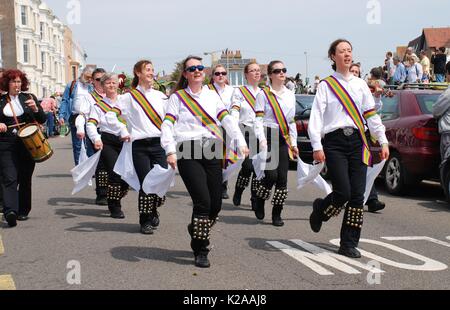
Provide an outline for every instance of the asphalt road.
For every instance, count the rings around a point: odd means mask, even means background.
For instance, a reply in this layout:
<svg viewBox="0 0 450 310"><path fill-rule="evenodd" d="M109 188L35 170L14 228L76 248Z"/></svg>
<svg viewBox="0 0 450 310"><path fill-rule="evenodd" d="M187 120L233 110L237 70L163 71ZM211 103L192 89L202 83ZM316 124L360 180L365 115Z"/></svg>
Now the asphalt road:
<svg viewBox="0 0 450 310"><path fill-rule="evenodd" d="M439 200L444 198L438 184L425 183L412 190L412 194L402 198L390 196L384 192L382 184L378 184L381 194L379 198L387 203L387 209L378 214L366 213L360 249L366 252L361 260L336 260L337 246L330 241L339 237L341 218L332 220L326 224L320 234L315 234L310 230L308 221L313 200L324 195L312 187L296 191L295 171L290 172L289 181L290 194L283 216L287 225L281 229L270 226L270 217L261 223L256 220L247 202L249 198L248 190L244 196L244 205L237 208L228 201L224 201L220 221L214 229L210 257L212 265L211 269L201 270L194 266L186 226L190 219L192 203L179 176L175 188L169 193L166 206L161 209L161 226L153 236L144 236L139 233L136 192L132 192L123 203L126 220L110 219L106 208L94 205L94 189L87 189L75 196L71 196L72 184L70 172L73 163L69 137L51 139L55 154L51 160L37 166L34 178L33 210L29 221L20 223L17 228L9 229L3 221L0 233L0 288L35 289L103 289L208 290L213 289L252 290L395 289L450 289L450 226L450 207ZM381 269L382 273L373 272L372 265Z"/></svg>

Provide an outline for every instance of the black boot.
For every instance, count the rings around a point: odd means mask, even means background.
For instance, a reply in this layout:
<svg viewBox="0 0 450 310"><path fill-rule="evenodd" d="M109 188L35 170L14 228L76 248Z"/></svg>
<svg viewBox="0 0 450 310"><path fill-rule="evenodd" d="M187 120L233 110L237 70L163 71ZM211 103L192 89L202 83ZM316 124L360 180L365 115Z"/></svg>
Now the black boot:
<svg viewBox="0 0 450 310"><path fill-rule="evenodd" d="M367 202L368 210L371 213L375 213L384 209L385 209L385 203L380 201L377 199L375 199Z"/></svg>
<svg viewBox="0 0 450 310"><path fill-rule="evenodd" d="M116 219L124 219L125 217L125 216L121 209L121 205L120 201L114 201L108 200L108 208L111 213L111 218Z"/></svg>
<svg viewBox="0 0 450 310"><path fill-rule="evenodd" d="M313 204L313 211L310 216L309 220L311 229L316 233L320 232L322 225L322 214L321 204L322 206L324 200L322 199L316 199Z"/></svg>
<svg viewBox="0 0 450 310"><path fill-rule="evenodd" d="M284 222L281 217L281 213L284 207L274 206L272 212L272 222L273 226L280 227L284 226L285 223Z"/></svg>
<svg viewBox="0 0 450 310"><path fill-rule="evenodd" d="M108 192L108 175L107 171L102 170L98 170L96 174L96 202L95 200L96 205L105 206L109 205L108 204L107 196Z"/></svg>
<svg viewBox="0 0 450 310"><path fill-rule="evenodd" d="M10 211L5 215L5 219L10 227L16 227L17 225L17 215L14 211Z"/></svg>
<svg viewBox="0 0 450 310"><path fill-rule="evenodd" d="M259 220L264 220L265 216L265 200L264 200L260 198L256 198L255 205L255 210L254 210L256 218Z"/></svg>
<svg viewBox="0 0 450 310"><path fill-rule="evenodd" d="M241 200L244 189L238 188L236 188L235 191L233 198L233 205L237 207L241 205Z"/></svg>
<svg viewBox="0 0 450 310"><path fill-rule="evenodd" d="M222 185L222 199L226 200L230 198L228 194L228 182L224 182Z"/></svg>
<svg viewBox="0 0 450 310"><path fill-rule="evenodd" d="M191 247L194 253L195 261L195 266L201 268L210 268L210 263L208 259L209 248L208 250L212 221L206 216L194 216L191 223L188 227L188 231L192 238L191 243Z"/></svg>
<svg viewBox="0 0 450 310"><path fill-rule="evenodd" d="M141 214L140 217L140 230L141 234L147 235L151 235L154 233L154 229L153 228L152 223L148 214Z"/></svg>
<svg viewBox="0 0 450 310"><path fill-rule="evenodd" d="M210 268L210 262L208 259L207 253L202 253L202 252L195 256L195 266L201 268Z"/></svg>

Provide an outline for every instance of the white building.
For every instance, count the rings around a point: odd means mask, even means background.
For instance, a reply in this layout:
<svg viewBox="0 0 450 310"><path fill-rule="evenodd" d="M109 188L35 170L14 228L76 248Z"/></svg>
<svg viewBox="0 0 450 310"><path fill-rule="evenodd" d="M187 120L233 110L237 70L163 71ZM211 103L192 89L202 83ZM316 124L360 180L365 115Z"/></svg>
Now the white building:
<svg viewBox="0 0 450 310"><path fill-rule="evenodd" d="M30 91L40 98L49 96L53 93L63 91L67 81L66 76L67 61L65 57L65 44L64 40L65 26L53 13L49 7L41 0L0 0L0 63L5 69L16 68L26 73L30 83Z"/></svg>

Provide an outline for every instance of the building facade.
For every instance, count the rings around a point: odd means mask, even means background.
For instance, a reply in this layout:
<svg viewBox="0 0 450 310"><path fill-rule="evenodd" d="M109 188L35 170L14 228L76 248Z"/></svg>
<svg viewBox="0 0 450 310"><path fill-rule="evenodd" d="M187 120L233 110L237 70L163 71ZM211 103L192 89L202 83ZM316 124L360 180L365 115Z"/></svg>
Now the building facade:
<svg viewBox="0 0 450 310"><path fill-rule="evenodd" d="M46 97L57 92L63 91L67 81L67 60L65 48L65 39L66 27L53 13L49 7L41 0L0 0L0 65L6 69L16 68L26 73L30 83L30 91L40 98ZM81 52L83 60L85 53ZM86 62L81 60L80 65ZM77 45L76 49L82 49Z"/></svg>
<svg viewBox="0 0 450 310"><path fill-rule="evenodd" d="M75 40L73 36L72 31L68 26L64 26L64 42L65 64L65 78L67 82L77 79L80 75L80 69L85 68L86 64L87 55L79 43Z"/></svg>

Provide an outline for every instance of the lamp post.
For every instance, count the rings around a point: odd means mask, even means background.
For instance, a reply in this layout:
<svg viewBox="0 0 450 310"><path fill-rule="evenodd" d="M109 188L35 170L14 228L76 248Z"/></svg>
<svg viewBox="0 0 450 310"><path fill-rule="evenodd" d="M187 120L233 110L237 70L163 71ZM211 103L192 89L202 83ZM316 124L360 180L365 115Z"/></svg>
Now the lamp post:
<svg viewBox="0 0 450 310"><path fill-rule="evenodd" d="M209 55L211 56L211 66L213 66L216 58L216 54L221 51L213 51L211 52L206 52L202 53L206 56Z"/></svg>

